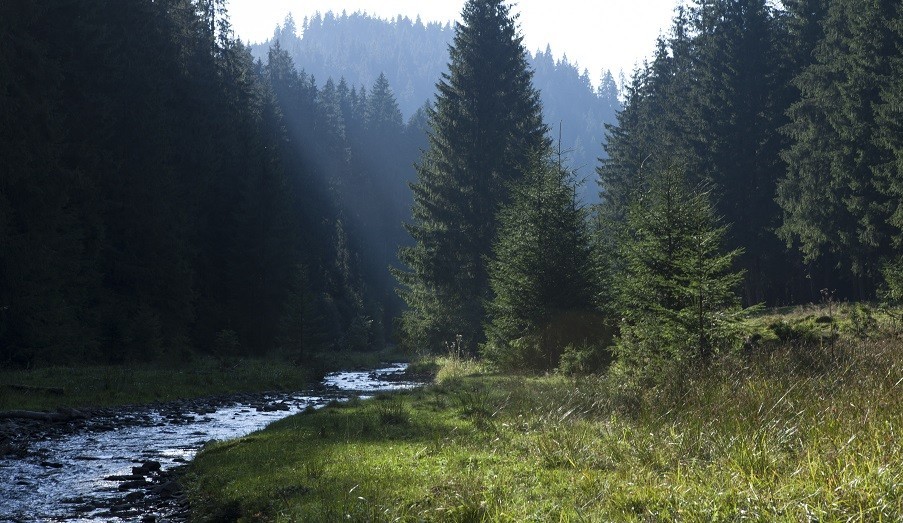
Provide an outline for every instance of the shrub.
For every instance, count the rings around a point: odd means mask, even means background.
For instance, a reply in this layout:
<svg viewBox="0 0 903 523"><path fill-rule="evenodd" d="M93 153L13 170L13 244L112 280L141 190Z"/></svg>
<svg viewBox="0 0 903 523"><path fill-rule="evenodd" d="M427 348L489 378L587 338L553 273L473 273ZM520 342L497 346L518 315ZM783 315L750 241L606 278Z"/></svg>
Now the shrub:
<svg viewBox="0 0 903 523"><path fill-rule="evenodd" d="M596 344L585 344L569 345L564 349L558 368L561 373L568 375L585 375L599 372L605 369L611 362L611 352L608 347Z"/></svg>

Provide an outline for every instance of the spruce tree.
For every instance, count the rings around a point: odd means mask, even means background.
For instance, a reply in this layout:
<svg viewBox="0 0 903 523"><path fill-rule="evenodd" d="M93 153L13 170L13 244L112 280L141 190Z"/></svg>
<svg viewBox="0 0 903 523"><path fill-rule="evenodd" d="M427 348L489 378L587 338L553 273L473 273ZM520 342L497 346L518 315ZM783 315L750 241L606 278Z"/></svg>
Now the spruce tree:
<svg viewBox="0 0 903 523"><path fill-rule="evenodd" d="M414 193L413 222L408 228L415 242L414 246L402 249L400 256L409 269L397 274L402 287L400 293L409 307L402 320L406 345L422 350L435 350L460 334L467 349L473 351L482 338L483 304L490 294L485 260L490 254L496 235L496 214L507 199L510 184L520 179L528 165L530 155L549 146L537 91L532 87L525 49L509 6L501 0L469 0L463 9L462 22L456 26L447 73L440 79L434 107L430 111L429 147L418 164L418 181L412 186Z"/></svg>
<svg viewBox="0 0 903 523"><path fill-rule="evenodd" d="M360 195L362 207L370 207L368 238L371 244L371 261L379 271L378 290L385 305L385 324L391 326L391 319L400 315L404 304L394 291L396 282L389 269L398 266L398 247L411 241L402 224L409 218L412 200L409 187L414 175L413 163L418 154L405 150L407 139L402 115L386 75L380 74L361 108L365 121L365 139L358 144L369 167L372 179L368 190Z"/></svg>
<svg viewBox="0 0 903 523"><path fill-rule="evenodd" d="M636 74L627 91L627 106L618 116L617 126L610 126L606 148L609 157L599 168L602 191L602 246L611 229L622 223L632 193L644 190L638 171L665 158L681 158L693 183L711 183L716 211L733 225L726 240L731 247L745 250L738 262L746 271L744 295L749 304L761 301L783 302L792 296L785 269L790 263L773 231L780 223L781 211L774 201L777 179L785 169L779 153L785 142L779 130L786 120L784 114L793 93L788 86L792 68L786 52L787 29L780 14L766 0L717 0L696 2L677 10L670 37L660 39L653 60Z"/></svg>
<svg viewBox="0 0 903 523"><path fill-rule="evenodd" d="M781 213L774 200L778 178L785 168L779 154L785 140L779 130L785 123L785 111L790 104L789 71L783 48L785 30L768 0L717 0L712 2L700 1L690 14L694 59L693 86L684 96L684 105L691 107L696 117L697 136L691 141L694 161L689 167L714 185L716 210L732 226L726 238L730 247L744 249L737 262L745 269L744 296L749 304L767 300L782 301L787 299L782 280L788 264L783 247L773 232L779 225Z"/></svg>
<svg viewBox="0 0 903 523"><path fill-rule="evenodd" d="M506 367L544 369L555 368L566 345L573 343L593 342L589 334L580 330L594 314L590 248L585 210L578 205L573 176L550 158L537 156L524 181L515 187L512 202L500 212L500 231L489 266L490 283L494 297L488 306L487 339L483 352L490 359Z"/></svg>
<svg viewBox="0 0 903 523"><path fill-rule="evenodd" d="M614 351L626 367L654 380L663 368L673 362L706 362L716 353L729 349L735 341L735 328L741 311L736 288L742 279L742 272L733 271L732 264L741 251L724 252L723 247L727 228L716 220L708 189L688 185L684 168L678 164L647 169L649 190L635 196L628 209L626 225L619 238L619 254L623 259L623 270L617 280L618 308L622 319L620 339Z"/></svg>
<svg viewBox="0 0 903 523"><path fill-rule="evenodd" d="M694 158L691 139L699 140L700 112L694 112L686 99L691 86L692 46L688 32L689 26L686 10L678 9L670 37L658 39L653 60L635 71L630 83L626 88L626 106L617 114L617 125L607 125L607 141L604 147L608 155L597 168L602 203L597 209L594 235L595 271L599 280L597 302L601 309L612 313L613 295L611 291L619 274L623 269L623 260L617 250L617 234L623 229L629 207L635 195L647 190L646 181L641 174L645 168L666 157Z"/></svg>
<svg viewBox="0 0 903 523"><path fill-rule="evenodd" d="M604 219L616 223L623 222L628 205L636 191L643 190L642 179L638 174L646 163L656 158L676 155L688 159L692 156L691 138L699 141L700 114L687 103L687 95L691 88L692 60L687 13L681 8L675 18L670 37L657 39L653 60L635 71L625 93L627 99L624 109L618 113L616 125L607 125L605 150L609 158L603 159L597 170L602 199L601 213Z"/></svg>
<svg viewBox="0 0 903 523"><path fill-rule="evenodd" d="M899 16L899 3L876 0L865 1L837 0L830 4L823 25L824 34L814 53L815 61L797 76L795 83L802 96L790 109L786 132L792 142L782 153L789 169L778 187L778 200L784 212L784 221L779 232L786 241L797 246L809 261L833 257L842 268L860 277L859 293L862 298L871 294L882 258L890 254L894 229L888 223L899 197L888 192L888 181L895 178L887 168L893 159L877 125L881 103L892 92L891 58L901 53L893 38L890 21Z"/></svg>
<svg viewBox="0 0 903 523"><path fill-rule="evenodd" d="M890 53L887 76L882 81L881 102L877 108L877 145L890 152L890 161L878 167L877 172L883 193L888 199L890 207L886 210L890 214L889 223L893 226L892 237L892 248L894 253L889 256L895 259L893 264L897 267L898 281L903 284L903 5L898 4L896 9L888 12L889 41L888 49Z"/></svg>

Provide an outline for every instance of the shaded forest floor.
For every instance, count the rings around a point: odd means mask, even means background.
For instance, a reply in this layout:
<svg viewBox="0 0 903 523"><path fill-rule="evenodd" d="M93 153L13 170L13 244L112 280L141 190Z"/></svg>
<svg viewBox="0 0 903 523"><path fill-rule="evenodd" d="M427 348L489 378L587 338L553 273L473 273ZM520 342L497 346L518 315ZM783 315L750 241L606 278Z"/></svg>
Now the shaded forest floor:
<svg viewBox="0 0 903 523"><path fill-rule="evenodd" d="M571 377L498 375L472 361L441 359L435 383L424 389L336 405L276 422L266 430L238 440L209 445L192 464L185 479L196 520L307 521L900 521L903 517L903 448L899 443L903 424L903 338L894 315L865 306L832 306L765 312L750 321L750 350L720 360L707 369L676 369L665 387L633 388L609 376Z"/></svg>
<svg viewBox="0 0 903 523"><path fill-rule="evenodd" d="M103 407L144 404L240 393L301 390L319 381L326 372L355 368L372 368L386 361L395 360L403 356L392 352L382 352L329 354L313 358L308 363L296 365L278 359L216 358L199 357L183 362L163 364L143 364L48 367L25 370L0 370L0 412L7 410L34 410L43 411L64 408Z"/></svg>

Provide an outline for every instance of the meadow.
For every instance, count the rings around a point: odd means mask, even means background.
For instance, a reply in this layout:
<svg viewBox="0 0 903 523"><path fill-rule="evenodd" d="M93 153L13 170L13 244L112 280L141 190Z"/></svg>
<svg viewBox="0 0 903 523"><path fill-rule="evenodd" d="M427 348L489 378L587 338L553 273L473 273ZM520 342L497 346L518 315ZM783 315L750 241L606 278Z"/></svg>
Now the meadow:
<svg viewBox="0 0 903 523"><path fill-rule="evenodd" d="M338 404L280 421L265 430L234 441L211 444L193 462L185 479L195 520L286 521L789 521L900 521L903 517L903 348L896 314L861 305L824 306L763 312L749 322L750 347L703 368L674 366L672 375L655 387L639 387L611 372L590 376L499 374L479 362L450 357L430 362L437 367L435 382L419 390Z"/></svg>

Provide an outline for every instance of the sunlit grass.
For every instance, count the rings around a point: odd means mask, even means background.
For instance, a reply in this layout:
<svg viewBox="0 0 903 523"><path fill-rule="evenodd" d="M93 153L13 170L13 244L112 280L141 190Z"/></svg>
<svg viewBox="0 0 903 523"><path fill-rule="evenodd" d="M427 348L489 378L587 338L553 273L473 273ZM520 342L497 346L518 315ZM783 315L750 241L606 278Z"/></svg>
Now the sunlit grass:
<svg viewBox="0 0 903 523"><path fill-rule="evenodd" d="M196 461L187 480L196 517L202 521L237 519L275 521L895 521L903 520L903 345L898 337L888 335L877 339L840 339L830 353L821 353L830 363L813 368L802 365L827 347L808 347L809 358L795 356L803 348L786 345L752 357L730 357L705 370L684 370L679 381L655 389L635 390L605 376L574 379L557 376L532 378L483 375L444 368L462 364L450 361L438 371L453 377L427 389L326 408L320 412L289 418L245 439L209 446Z"/></svg>
<svg viewBox="0 0 903 523"><path fill-rule="evenodd" d="M436 383L441 384L447 384L455 382L467 377L476 375L487 372L486 366L481 362L474 359L452 353L436 359L436 364L438 368L436 372L435 379Z"/></svg>

